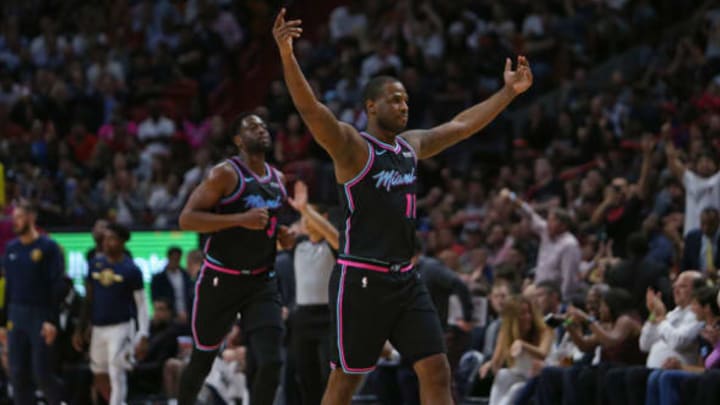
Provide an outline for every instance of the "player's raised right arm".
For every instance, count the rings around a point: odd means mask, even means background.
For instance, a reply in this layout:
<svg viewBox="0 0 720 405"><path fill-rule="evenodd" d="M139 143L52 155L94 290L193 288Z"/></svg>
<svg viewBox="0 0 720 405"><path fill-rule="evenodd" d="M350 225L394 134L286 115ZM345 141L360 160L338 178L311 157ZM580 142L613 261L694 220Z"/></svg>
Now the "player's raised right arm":
<svg viewBox="0 0 720 405"><path fill-rule="evenodd" d="M266 208L254 208L242 213L222 214L212 212L215 206L227 195L232 193L238 181L241 181L226 162L213 168L206 179L193 191L179 217L179 225L181 229L205 233L209 233L233 227L243 227L256 230L264 229L268 220L268 213Z"/></svg>
<svg viewBox="0 0 720 405"><path fill-rule="evenodd" d="M293 52L293 40L302 34L301 20L284 21L286 11L283 7L276 18L273 28L273 34L279 50L282 62L284 78L294 104L315 139L331 156L337 162L343 160L365 150L366 146L353 127L345 123L339 122L331 111L316 98L309 84L303 74Z"/></svg>

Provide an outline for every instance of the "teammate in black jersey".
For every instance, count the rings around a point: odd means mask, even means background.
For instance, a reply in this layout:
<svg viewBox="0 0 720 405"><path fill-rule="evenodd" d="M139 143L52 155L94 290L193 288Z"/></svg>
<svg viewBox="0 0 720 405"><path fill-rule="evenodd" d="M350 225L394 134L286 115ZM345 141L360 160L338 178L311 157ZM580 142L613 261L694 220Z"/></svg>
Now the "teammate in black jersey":
<svg viewBox="0 0 720 405"><path fill-rule="evenodd" d="M287 227L278 227L277 213L287 197L282 174L265 162L265 154L272 149L270 136L262 119L253 114L244 114L237 118L232 127L233 140L239 151L238 155L228 159L213 168L206 179L194 190L180 216L180 228L209 234L204 250L205 258L197 279L191 321L194 346L190 361L181 378L179 405L193 405L225 336L237 318L237 313L241 314L242 330L246 335L250 350L249 368L253 365L254 372L250 373L252 405L272 405L279 379L281 364L280 352L282 336L281 305L273 266L276 253L276 241L287 242Z"/></svg>
<svg viewBox="0 0 720 405"><path fill-rule="evenodd" d="M526 57L518 57L517 70L513 71L511 59L507 58L504 73L505 86L487 100L460 113L449 122L428 130L404 131L408 116L407 93L399 80L386 76L372 79L366 86L364 100L368 121L367 132L361 134L348 124L339 122L330 110L316 99L293 54L293 40L302 34L300 20L286 21L284 8L276 18L273 33L281 55L285 80L295 105L314 137L332 157L345 212L339 258L330 285L332 318L335 333L334 368L322 403L326 405L350 404L352 395L361 378L358 374L371 371L387 338L406 360L412 362L420 382L421 399L424 404L440 405L452 403L450 391L450 374L440 325L429 295L412 268L415 198L416 159L428 158L479 131L500 113L517 96L532 85L532 74Z"/></svg>

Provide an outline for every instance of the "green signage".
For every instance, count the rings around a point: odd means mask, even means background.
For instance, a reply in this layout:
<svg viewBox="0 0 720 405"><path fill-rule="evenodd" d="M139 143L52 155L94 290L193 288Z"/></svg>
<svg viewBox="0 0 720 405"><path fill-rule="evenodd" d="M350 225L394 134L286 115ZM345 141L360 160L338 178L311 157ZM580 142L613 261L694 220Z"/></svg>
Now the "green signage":
<svg viewBox="0 0 720 405"><path fill-rule="evenodd" d="M135 262L142 272L146 286L149 290L149 282L154 274L163 270L166 263L167 250L172 246L179 246L183 251L182 265L185 266L185 256L188 251L199 248L199 242L197 233L180 231L136 231L131 233L131 238L126 247L131 253ZM62 248L65 254L66 270L69 276L73 279L78 292L84 295L84 278L87 273L86 253L95 245L91 233L80 232L78 233L54 233L50 235Z"/></svg>

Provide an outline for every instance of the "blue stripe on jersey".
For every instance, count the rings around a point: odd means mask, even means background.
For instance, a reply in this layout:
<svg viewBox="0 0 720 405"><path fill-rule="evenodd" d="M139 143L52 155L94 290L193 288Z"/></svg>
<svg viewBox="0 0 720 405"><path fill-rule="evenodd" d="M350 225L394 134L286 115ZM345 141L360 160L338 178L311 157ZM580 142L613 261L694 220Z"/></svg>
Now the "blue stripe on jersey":
<svg viewBox="0 0 720 405"><path fill-rule="evenodd" d="M231 165L234 169L238 177L238 180L235 191L231 194L225 197L220 200L220 204L227 204L232 202L239 198L245 188L245 182L244 177L242 171L238 165L233 158L227 160Z"/></svg>

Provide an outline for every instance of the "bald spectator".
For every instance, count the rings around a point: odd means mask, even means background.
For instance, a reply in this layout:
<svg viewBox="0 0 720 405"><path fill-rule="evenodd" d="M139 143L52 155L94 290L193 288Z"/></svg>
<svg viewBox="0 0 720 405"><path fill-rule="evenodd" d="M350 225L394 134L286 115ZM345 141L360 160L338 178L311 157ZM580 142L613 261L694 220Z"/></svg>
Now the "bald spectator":
<svg viewBox="0 0 720 405"><path fill-rule="evenodd" d="M643 326L639 341L640 349L648 354L646 367L639 367L615 369L607 373L604 390L608 403L644 403L646 381L653 369L664 367L668 361L677 361L682 365L693 365L699 362L699 336L704 326L697 318L691 307L693 290L703 285L704 281L702 274L696 271L687 271L680 274L673 285L673 296L676 307L669 312L662 300L660 294L648 289L645 296L647 310L651 314Z"/></svg>

